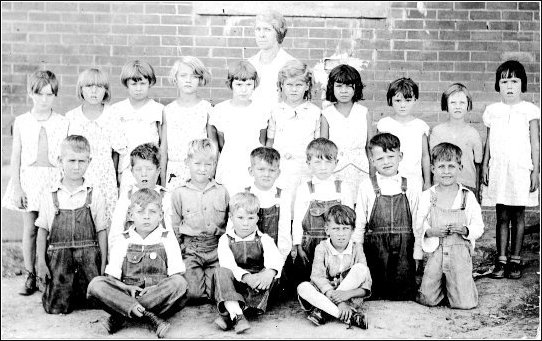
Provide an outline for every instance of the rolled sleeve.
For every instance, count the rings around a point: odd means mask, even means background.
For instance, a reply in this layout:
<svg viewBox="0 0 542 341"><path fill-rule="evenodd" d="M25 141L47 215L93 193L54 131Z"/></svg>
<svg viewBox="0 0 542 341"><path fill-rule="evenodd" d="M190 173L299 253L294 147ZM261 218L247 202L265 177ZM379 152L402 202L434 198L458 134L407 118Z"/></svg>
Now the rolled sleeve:
<svg viewBox="0 0 542 341"><path fill-rule="evenodd" d="M40 195L38 212L38 216L35 222L35 226L42 228L50 232L50 228L53 220L52 216L54 213L54 206L51 197L51 193L44 193Z"/></svg>
<svg viewBox="0 0 542 341"><path fill-rule="evenodd" d="M310 276L312 283L317 286L321 293L325 294L329 290L334 289L327 277L327 272L325 262L325 254L326 252L324 244L321 243L316 246L312 268L311 276Z"/></svg>
<svg viewBox="0 0 542 341"><path fill-rule="evenodd" d="M249 273L249 272L239 267L236 262L233 254L230 249L229 244L228 236L225 234L220 237L218 244L217 250L220 267L228 268L232 271L234 276L237 281L242 282L242 276Z"/></svg>
<svg viewBox="0 0 542 341"><path fill-rule="evenodd" d="M291 195L289 191L284 191L281 197L280 208L280 213L278 231L278 238L277 245L284 262L289 254L292 248L291 217Z"/></svg>
<svg viewBox="0 0 542 341"><path fill-rule="evenodd" d="M369 202L367 192L365 188L362 184L359 188L357 195L355 212L356 216L355 228L351 238L353 242L358 243L363 243L364 241L365 228L367 224L368 208Z"/></svg>
<svg viewBox="0 0 542 341"><path fill-rule="evenodd" d="M108 226L108 221L106 215L105 196L100 193L101 192L94 189L92 194L91 213L94 221L96 233L103 230L107 230Z"/></svg>
<svg viewBox="0 0 542 341"><path fill-rule="evenodd" d="M310 200L310 195L307 187L302 182L297 189L296 197L294 204L294 214L292 228L292 245L300 245L302 242L303 234L302 221L307 210L309 206Z"/></svg>
<svg viewBox="0 0 542 341"><path fill-rule="evenodd" d="M419 202L419 193L416 191L409 191L408 196L409 204L412 216L412 227L416 226L418 206ZM417 260L423 259L423 255L422 242L419 234L414 233L415 241L414 245L413 258Z"/></svg>
<svg viewBox="0 0 542 341"><path fill-rule="evenodd" d="M481 237L484 232L484 224L482 216L481 208L474 195L470 190L467 195L466 205L465 209L467 218L467 226L469 230L468 236L462 236L471 242L473 249L475 244L475 240Z"/></svg>
<svg viewBox="0 0 542 341"><path fill-rule="evenodd" d="M128 199L124 197L120 197L118 201L113 213L111 221L111 226L109 231L108 240L108 246L110 250L116 242L122 237L121 235L124 230L124 225L126 221L126 217L128 209L130 203Z"/></svg>
<svg viewBox="0 0 542 341"><path fill-rule="evenodd" d="M173 233L168 233L168 234L163 242L166 251L167 257L168 276L175 274L184 274L186 271L185 265L183 261L180 247Z"/></svg>
<svg viewBox="0 0 542 341"><path fill-rule="evenodd" d="M489 128L491 128L491 115L490 108L488 107L486 107L484 111L482 116L484 125Z"/></svg>
<svg viewBox="0 0 542 341"><path fill-rule="evenodd" d="M273 139L275 138L276 126L276 121L273 113L269 119L269 120L267 128L267 136L269 139Z"/></svg>
<svg viewBox="0 0 542 341"><path fill-rule="evenodd" d="M283 264L283 258L272 238L265 234L260 236L264 255L264 267L267 269L273 269L277 271L275 278L280 278Z"/></svg>
<svg viewBox="0 0 542 341"><path fill-rule="evenodd" d="M431 228L431 227L428 221L429 215L430 205L431 207L430 198L430 188L422 193L420 197L416 215L416 222L414 232L415 236L420 242L420 246L424 252L433 252L437 248L439 243L439 239L435 237L426 237L425 234L427 230Z"/></svg>
<svg viewBox="0 0 542 341"><path fill-rule="evenodd" d="M105 273L112 276L119 280L123 279L122 278L122 267L124 260L126 256L128 245L127 239L123 238L113 245L109 252L109 261L105 269Z"/></svg>

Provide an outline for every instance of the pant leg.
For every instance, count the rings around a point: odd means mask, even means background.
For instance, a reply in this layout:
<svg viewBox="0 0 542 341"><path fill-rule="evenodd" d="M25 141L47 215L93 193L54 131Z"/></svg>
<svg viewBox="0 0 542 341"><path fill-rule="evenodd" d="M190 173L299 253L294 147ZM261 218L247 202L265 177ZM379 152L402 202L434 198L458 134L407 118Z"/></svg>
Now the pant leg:
<svg viewBox="0 0 542 341"><path fill-rule="evenodd" d="M137 298L137 301L148 310L159 315L171 315L186 305L187 298L187 281L179 274L175 274L162 280L156 285L151 286L143 295Z"/></svg>
<svg viewBox="0 0 542 341"><path fill-rule="evenodd" d="M244 296L237 292L236 285L236 280L234 276L232 271L227 268L219 267L215 269L214 280L214 297L220 312L224 312L223 306L223 302L228 301L239 301L242 308L245 304Z"/></svg>
<svg viewBox="0 0 542 341"><path fill-rule="evenodd" d="M449 271L445 271L447 294L451 308L470 309L475 308L478 304L478 293L472 274L472 261L470 249L470 245L465 242L465 244L457 244L450 246L449 256Z"/></svg>
<svg viewBox="0 0 542 341"><path fill-rule="evenodd" d="M390 265L388 275L389 280L391 284L391 295L390 299L401 300L414 300L416 295L415 262L413 257L414 243L414 235L411 233L393 233L389 235L390 241L390 246L392 250L392 262L390 259Z"/></svg>
<svg viewBox="0 0 542 341"><path fill-rule="evenodd" d="M361 287L363 284L371 281L370 273L368 268L365 264L359 263L355 263L351 268L347 275L339 285L336 290L341 290L343 291L356 289ZM368 283L369 288L370 287L371 283Z"/></svg>
<svg viewBox="0 0 542 341"><path fill-rule="evenodd" d="M219 267L218 254L216 249L212 251L205 253L205 261L203 267L204 287L204 291L203 296L209 299L213 299L213 290L215 270Z"/></svg>
<svg viewBox="0 0 542 341"><path fill-rule="evenodd" d="M253 289L249 286L244 283L236 282L235 284L237 292L241 293L244 296L246 305L247 307L251 307L257 309L260 315L266 312L267 310L270 295L276 286L278 280L274 279L273 280L270 285L269 289L265 290L257 290Z"/></svg>
<svg viewBox="0 0 542 341"><path fill-rule="evenodd" d="M442 268L442 245L439 245L435 251L429 255L425 267L421 285L417 294L416 301L422 305L431 306L435 306L441 302L444 297L442 282L443 273Z"/></svg>
<svg viewBox="0 0 542 341"><path fill-rule="evenodd" d="M95 302L104 310L111 314L118 314L129 317L132 310L138 303L137 299L131 296L129 292L123 289L122 282L114 278L107 276L98 276L91 280L87 290L87 298Z"/></svg>
<svg viewBox="0 0 542 341"><path fill-rule="evenodd" d="M71 312L72 308L70 304L73 288L74 276L74 263L72 249L68 248L49 250L47 255L48 259L48 266L51 274L51 278L46 284L42 299L43 306L46 312L50 314L65 314Z"/></svg>
<svg viewBox="0 0 542 341"><path fill-rule="evenodd" d="M302 282L297 288L298 294L302 308L306 311L310 310L311 305L312 306L322 310L338 319L339 314L339 310L337 306L309 282Z"/></svg>
<svg viewBox="0 0 542 341"><path fill-rule="evenodd" d="M92 308L86 298L88 286L92 279L100 275L99 273L101 265L101 254L98 246L93 247L87 247L74 249L74 257L77 269L77 272L74 287L74 294L72 298L72 302L79 307L85 307Z"/></svg>
<svg viewBox="0 0 542 341"><path fill-rule="evenodd" d="M185 254L184 262L186 269L184 276L186 280L188 288L188 300L196 300L204 297L206 291L205 282L204 266L203 261L198 253L194 251L190 251Z"/></svg>

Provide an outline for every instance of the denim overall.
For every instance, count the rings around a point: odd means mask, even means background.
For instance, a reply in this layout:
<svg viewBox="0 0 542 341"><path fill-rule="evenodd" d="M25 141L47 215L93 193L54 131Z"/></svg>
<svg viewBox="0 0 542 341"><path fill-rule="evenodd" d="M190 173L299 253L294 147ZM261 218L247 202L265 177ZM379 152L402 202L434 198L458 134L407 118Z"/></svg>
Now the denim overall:
<svg viewBox="0 0 542 341"><path fill-rule="evenodd" d="M439 238L439 245L436 250L428 255L421 286L418 294L417 301L425 305L434 306L440 303L444 297L445 293L452 308L469 309L476 307L478 303L478 293L472 275L472 251L470 242L457 233L453 233L447 236ZM446 209L436 206L436 198L435 193L431 191L430 225L433 227L451 225L467 225L465 211L468 189L462 189L462 200L460 209Z"/></svg>
<svg viewBox="0 0 542 341"><path fill-rule="evenodd" d="M85 306L87 288L90 281L100 274L101 260L101 255L97 240L97 236L90 209L92 197L92 189L88 189L85 205L76 209L59 209L58 195L56 191L52 193L53 201L56 211L50 231L47 256L51 276L51 280L46 283L42 301L45 311L52 314L68 313L78 306Z"/></svg>
<svg viewBox="0 0 542 341"><path fill-rule="evenodd" d="M276 246L278 243L278 230L280 214L280 205L278 200L276 204L268 208L260 208L258 214L259 218L258 223L258 228L261 232L269 235L274 241ZM281 199L281 188L277 187L275 197L277 199ZM246 192L250 192L251 187L245 188Z"/></svg>
<svg viewBox="0 0 542 341"><path fill-rule="evenodd" d="M382 195L375 176L371 176L371 180L376 197L365 234L364 249L373 282L372 289L372 299L413 300L416 294L415 271L415 262L413 257L414 245L415 240L412 227L412 217L406 193L407 189L407 179L402 176L401 193L394 195Z"/></svg>
<svg viewBox="0 0 542 341"><path fill-rule="evenodd" d="M225 301L239 301L245 303L245 309L249 307L257 309L258 314L262 314L266 311L270 293L275 285L276 279L273 280L269 289L264 291L253 289L245 283L238 282L233 275L233 272L229 269L220 267L217 271L215 276L216 284L215 298L218 304ZM264 253L260 237L257 233L253 241L240 241L236 242L234 238L228 236L229 240L229 245L238 266L252 274L258 273L264 269Z"/></svg>

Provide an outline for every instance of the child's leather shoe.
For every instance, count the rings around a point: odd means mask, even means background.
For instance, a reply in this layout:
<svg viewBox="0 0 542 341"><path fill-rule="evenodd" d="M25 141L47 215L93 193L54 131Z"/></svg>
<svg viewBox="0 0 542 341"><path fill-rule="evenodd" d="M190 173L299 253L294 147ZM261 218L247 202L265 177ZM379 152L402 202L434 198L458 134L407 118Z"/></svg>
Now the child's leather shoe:
<svg viewBox="0 0 542 341"><path fill-rule="evenodd" d="M35 274L27 270L26 269L27 277L25 283L22 289L19 293L20 295L27 296L32 295L37 289L36 282L36 278Z"/></svg>
<svg viewBox="0 0 542 341"><path fill-rule="evenodd" d="M517 262L509 262L505 274L507 278L512 279L519 279L522 277L522 273L521 264Z"/></svg>
<svg viewBox="0 0 542 341"><path fill-rule="evenodd" d="M122 329L126 320L125 319L122 315L115 314L111 314L107 319L103 321L103 325L109 334L113 334Z"/></svg>
<svg viewBox="0 0 542 341"><path fill-rule="evenodd" d="M349 322L349 325L356 326L362 329L368 329L368 318L366 314L362 312L356 312L352 314L352 315Z"/></svg>
<svg viewBox="0 0 542 341"><path fill-rule="evenodd" d="M308 314L307 319L317 326L319 326L325 323L322 310L318 309L319 308L315 308Z"/></svg>
<svg viewBox="0 0 542 341"><path fill-rule="evenodd" d="M157 316L151 312L147 310L143 311L143 318L152 325L158 338L163 338L165 335L170 326L170 324Z"/></svg>
<svg viewBox="0 0 542 341"><path fill-rule="evenodd" d="M493 270L489 275L489 277L496 279L500 279L504 278L505 272L505 268L507 263L501 262L502 261L497 261Z"/></svg>

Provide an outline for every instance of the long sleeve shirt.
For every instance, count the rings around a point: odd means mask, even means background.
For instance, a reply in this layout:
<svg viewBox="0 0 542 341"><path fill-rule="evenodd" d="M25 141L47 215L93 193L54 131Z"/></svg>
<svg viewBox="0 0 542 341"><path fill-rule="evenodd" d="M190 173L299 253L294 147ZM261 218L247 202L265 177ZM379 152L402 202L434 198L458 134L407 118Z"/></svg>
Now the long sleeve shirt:
<svg viewBox="0 0 542 341"><path fill-rule="evenodd" d="M226 233L220 237L217 250L219 263L221 267L230 269L233 273L237 281L241 281L243 275L251 273L250 272L238 266L229 245L229 240L228 236L234 238L235 242L242 241L253 241L257 233L260 238L263 247L264 265L265 269L273 269L277 271L275 278L280 278L283 264L283 260L279 251L272 238L267 235L262 233L258 230L244 238L238 236L233 229L228 229Z"/></svg>
<svg viewBox="0 0 542 341"><path fill-rule="evenodd" d="M421 241L421 246L424 252L432 252L436 250L439 244L439 237L426 237L425 234L427 230L431 228L430 224L431 220L430 212L431 208L431 191L436 196L435 185L421 194L418 207L417 216L417 222L415 226L415 233ZM475 245L475 240L482 236L484 229L484 225L482 217L481 208L473 193L469 190L466 200L465 215L469 232L468 236L463 236L463 238L470 241L473 249ZM462 185L460 185L456 196L450 209L458 209L461 207L462 197Z"/></svg>

